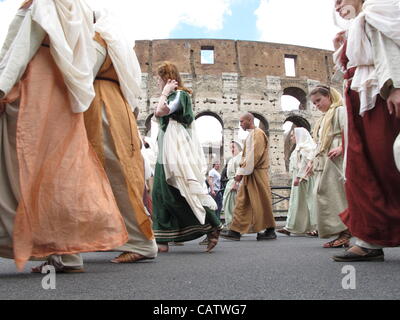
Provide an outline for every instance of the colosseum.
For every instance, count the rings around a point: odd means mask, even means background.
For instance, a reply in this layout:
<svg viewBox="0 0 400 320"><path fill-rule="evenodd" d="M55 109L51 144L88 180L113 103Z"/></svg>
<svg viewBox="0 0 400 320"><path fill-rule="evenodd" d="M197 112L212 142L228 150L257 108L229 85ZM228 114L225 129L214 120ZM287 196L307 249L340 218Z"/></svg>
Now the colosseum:
<svg viewBox="0 0 400 320"><path fill-rule="evenodd" d="M247 111L253 113L260 122L259 126L266 131L270 138L271 186L287 186L289 181L287 170L287 162L289 150L287 138L284 134L283 125L287 120L310 129L320 114L309 101L308 94L316 85L321 83L340 88L341 84L333 80L333 63L331 51L298 46L273 43L227 40L193 39L137 41L135 49L142 69L142 84L143 94L140 100L139 126L142 134L149 134L151 119L160 94L157 87L156 76L157 65L166 60L176 63L186 86L193 90L193 107L197 119L203 116L211 116L216 118L222 127L222 143L218 147L222 153L221 160L225 161L230 157L229 142L238 137L240 113ZM281 100L282 96L292 96L299 101L298 110L284 111ZM211 60L206 63L202 60L202 52L211 53ZM293 70L288 72L285 61L293 63Z"/></svg>

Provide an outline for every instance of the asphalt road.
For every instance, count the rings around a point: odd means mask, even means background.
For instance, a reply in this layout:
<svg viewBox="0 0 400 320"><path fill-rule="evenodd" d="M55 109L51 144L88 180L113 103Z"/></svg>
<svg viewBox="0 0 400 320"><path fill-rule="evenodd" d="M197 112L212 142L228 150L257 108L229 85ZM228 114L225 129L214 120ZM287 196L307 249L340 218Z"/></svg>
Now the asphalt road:
<svg viewBox="0 0 400 320"><path fill-rule="evenodd" d="M30 261L23 273L18 273L12 260L0 259L0 299L47 299L85 300L89 299L170 300L292 300L315 299L319 300L344 299L400 299L400 248L385 249L385 262L351 263L356 272L355 289L343 289L342 281L346 274L342 274L342 268L347 264L334 262L329 257L344 249L325 249L321 247L325 240L305 237L288 237L280 234L277 240L257 242L254 235L245 235L239 243L221 239L214 252L210 254L203 252L204 248L198 244L198 240L187 243L183 246L171 247L169 253L159 255L156 260L134 264L115 265L109 262L117 253L94 253L84 254L86 272L82 274L56 274L56 290L46 290L42 288L43 274L29 274L30 267L39 264Z"/></svg>

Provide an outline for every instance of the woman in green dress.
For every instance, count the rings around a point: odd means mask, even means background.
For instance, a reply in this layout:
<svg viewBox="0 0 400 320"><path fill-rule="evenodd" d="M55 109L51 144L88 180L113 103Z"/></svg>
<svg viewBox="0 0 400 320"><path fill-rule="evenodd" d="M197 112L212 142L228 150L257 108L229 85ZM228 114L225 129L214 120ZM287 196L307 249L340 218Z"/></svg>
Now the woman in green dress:
<svg viewBox="0 0 400 320"><path fill-rule="evenodd" d="M199 238L206 234L208 238L207 252L211 251L217 244L222 225L215 213L217 205L208 192L205 181L205 175L207 171L207 166L204 154L195 130L195 122L190 95L191 91L184 87L176 66L169 62L164 62L158 69L158 83L162 93L158 104L155 113L160 125L158 140L159 152L155 169L154 181L152 197L153 203L153 228L160 253L168 251L168 242L185 242Z"/></svg>
<svg viewBox="0 0 400 320"><path fill-rule="evenodd" d="M242 144L236 141L231 141L231 149L233 157L229 161L227 167L227 178L229 179L226 185L224 194L223 199L223 203L225 222L225 227L229 229L231 223L233 219L233 214L236 202L237 191L239 186L239 183L235 181L236 172L239 167L242 156Z"/></svg>

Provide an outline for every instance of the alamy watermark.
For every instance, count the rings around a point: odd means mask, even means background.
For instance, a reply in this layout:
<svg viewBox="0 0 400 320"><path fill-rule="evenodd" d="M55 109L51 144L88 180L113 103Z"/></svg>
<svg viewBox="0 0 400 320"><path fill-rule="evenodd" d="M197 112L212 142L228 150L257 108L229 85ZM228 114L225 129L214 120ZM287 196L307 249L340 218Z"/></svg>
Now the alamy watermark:
<svg viewBox="0 0 400 320"><path fill-rule="evenodd" d="M350 265L347 265L343 267L341 273L346 275L342 280L342 288L345 290L355 290L356 288L356 271L355 267Z"/></svg>
<svg viewBox="0 0 400 320"><path fill-rule="evenodd" d="M54 266L49 265L45 265L42 269L41 272L42 274L46 274L43 278L41 284L43 289L46 290L55 290L56 288L56 271Z"/></svg>

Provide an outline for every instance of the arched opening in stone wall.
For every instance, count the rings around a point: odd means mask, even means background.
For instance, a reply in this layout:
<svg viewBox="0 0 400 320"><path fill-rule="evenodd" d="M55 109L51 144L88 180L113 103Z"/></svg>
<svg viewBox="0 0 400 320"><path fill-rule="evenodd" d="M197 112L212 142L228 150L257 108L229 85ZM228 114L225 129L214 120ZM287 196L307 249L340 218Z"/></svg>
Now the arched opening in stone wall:
<svg viewBox="0 0 400 320"><path fill-rule="evenodd" d="M289 87L284 89L283 94L281 98L281 107L283 111L302 110L306 110L307 102L307 96L305 92L301 89L296 87Z"/></svg>
<svg viewBox="0 0 400 320"><path fill-rule="evenodd" d="M261 115L257 113L253 112L251 112L254 116L255 117L255 121L254 122L256 127L262 129L269 137L269 124L267 120ZM242 141L243 141L247 138L248 132L244 131L240 126L240 121L238 124L239 131L238 132L238 139Z"/></svg>
<svg viewBox="0 0 400 320"><path fill-rule="evenodd" d="M209 167L218 160L221 164L222 167L224 164L224 135L223 137L224 126L222 118L218 115L214 113L209 111L199 113L196 117L196 126L201 145L202 145Z"/></svg>
<svg viewBox="0 0 400 320"><path fill-rule="evenodd" d="M151 139L151 140L155 142L157 139L158 134L159 130L159 126L157 121L155 119L154 114L150 114L147 118L145 122L145 136Z"/></svg>
<svg viewBox="0 0 400 320"><path fill-rule="evenodd" d="M309 122L309 121L302 117L297 115L291 115L286 118L285 123L287 122L291 122L297 127L301 127L306 128L310 133L311 129L311 125Z"/></svg>
<svg viewBox="0 0 400 320"><path fill-rule="evenodd" d="M254 115L255 119L259 121L258 127L264 131L267 135L268 137L269 135L269 124L267 120L261 115L257 113L253 112L251 113Z"/></svg>
<svg viewBox="0 0 400 320"><path fill-rule="evenodd" d="M154 114L150 114L145 121L145 125L144 134L142 137L142 139L144 150L142 151L144 155L150 163L151 167L154 169L156 164L158 151L157 138L159 130L159 126L154 116Z"/></svg>
<svg viewBox="0 0 400 320"><path fill-rule="evenodd" d="M307 129L309 131L311 131L311 126L309 122L304 118L300 116L296 115L291 115L285 119L283 126L284 134L284 157L286 170L289 171L289 164L290 156L293 151L295 147L295 146L290 140L290 136L295 127L303 127Z"/></svg>

